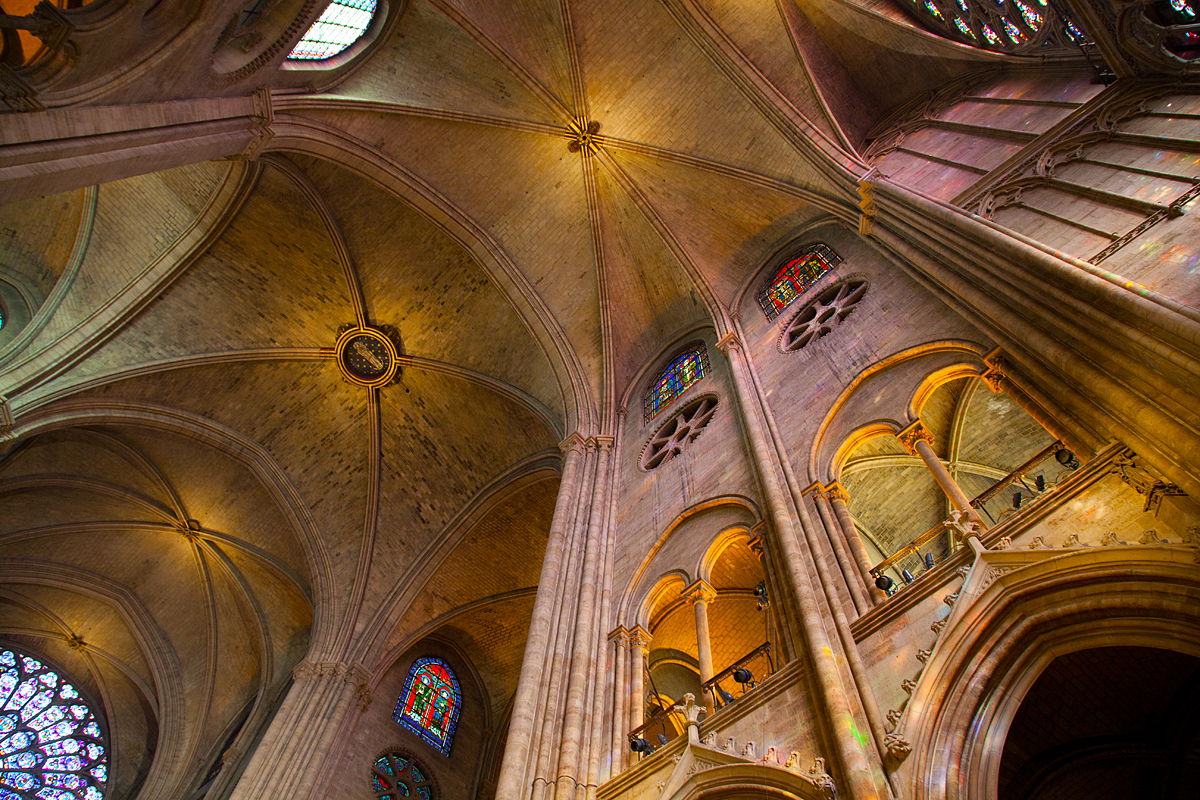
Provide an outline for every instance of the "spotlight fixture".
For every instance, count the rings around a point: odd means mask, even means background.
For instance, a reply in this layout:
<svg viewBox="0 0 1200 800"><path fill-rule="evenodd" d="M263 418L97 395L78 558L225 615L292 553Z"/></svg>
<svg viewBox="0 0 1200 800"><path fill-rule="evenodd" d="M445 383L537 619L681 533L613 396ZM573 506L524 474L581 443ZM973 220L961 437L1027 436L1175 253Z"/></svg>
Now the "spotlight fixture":
<svg viewBox="0 0 1200 800"><path fill-rule="evenodd" d="M914 577L909 570L905 569L901 571L901 576L905 583L911 584L915 580Z"/></svg>
<svg viewBox="0 0 1200 800"><path fill-rule="evenodd" d="M646 739L639 737L631 737L629 741L631 751L641 754L648 754L652 752L654 748Z"/></svg>
<svg viewBox="0 0 1200 800"><path fill-rule="evenodd" d="M1073 453L1065 447L1056 451L1055 458L1058 463L1067 469L1074 470L1079 468L1080 463Z"/></svg>
<svg viewBox="0 0 1200 800"><path fill-rule="evenodd" d="M719 695L722 701L723 705L728 705L734 702L736 698L729 692L719 687L716 687L718 695Z"/></svg>
<svg viewBox="0 0 1200 800"><path fill-rule="evenodd" d="M895 586L895 581L889 576L885 575L876 576L874 583L876 587L885 592L890 592Z"/></svg>
<svg viewBox="0 0 1200 800"><path fill-rule="evenodd" d="M656 736L660 746L665 746L668 742L667 737L662 733L658 733Z"/></svg>
<svg viewBox="0 0 1200 800"><path fill-rule="evenodd" d="M1018 491L1012 495L1012 505L1014 509L1020 509L1022 500L1022 493Z"/></svg>
<svg viewBox="0 0 1200 800"><path fill-rule="evenodd" d="M1046 489L1046 481L1044 475L1039 475L1035 477L1035 487L1038 492L1044 492Z"/></svg>
<svg viewBox="0 0 1200 800"><path fill-rule="evenodd" d="M769 606L769 598L765 581L761 581L753 588L753 593L756 599L758 610L763 610Z"/></svg>
<svg viewBox="0 0 1200 800"><path fill-rule="evenodd" d="M923 562L926 570L933 569L936 564L936 560L933 553L927 553L924 555Z"/></svg>
<svg viewBox="0 0 1200 800"><path fill-rule="evenodd" d="M732 676L734 680L745 687L748 684L752 689L755 684L753 675L751 671L743 667L739 667L733 671Z"/></svg>

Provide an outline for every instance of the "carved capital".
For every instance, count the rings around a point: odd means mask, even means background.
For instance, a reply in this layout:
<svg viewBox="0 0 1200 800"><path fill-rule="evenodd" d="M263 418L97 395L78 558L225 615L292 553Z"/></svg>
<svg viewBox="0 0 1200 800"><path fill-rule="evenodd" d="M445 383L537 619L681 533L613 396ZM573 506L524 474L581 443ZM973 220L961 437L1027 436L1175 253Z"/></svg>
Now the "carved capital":
<svg viewBox="0 0 1200 800"><path fill-rule="evenodd" d="M0 443L15 438L12 433L15 426L15 421L10 404L7 398L0 396Z"/></svg>
<svg viewBox="0 0 1200 800"><path fill-rule="evenodd" d="M982 527L977 520L973 519L969 512L955 509L950 512L950 518L944 521L943 525L952 531L955 538L959 543L965 543L972 538L979 538L982 533Z"/></svg>
<svg viewBox="0 0 1200 800"><path fill-rule="evenodd" d="M6 64L0 64L0 100L11 112L31 112L45 110L45 106L37 99L37 91L19 74Z"/></svg>
<svg viewBox="0 0 1200 800"><path fill-rule="evenodd" d="M923 425L919 418L895 434L900 442L911 455L920 457L916 447L917 441L926 441L932 448L935 441L933 434Z"/></svg>
<svg viewBox="0 0 1200 800"><path fill-rule="evenodd" d="M644 654L648 652L652 638L650 634L646 629L639 625L634 627L629 633L629 639L630 647L640 649Z"/></svg>
<svg viewBox="0 0 1200 800"><path fill-rule="evenodd" d="M619 626L609 633L607 638L615 643L618 648L623 648L628 645L630 636L629 631L623 626Z"/></svg>
<svg viewBox="0 0 1200 800"><path fill-rule="evenodd" d="M699 724L699 715L706 712L705 706L696 704L695 699L695 695L691 693L685 693L682 699L682 704L675 706L673 710L678 711L683 713L689 726Z"/></svg>
<svg viewBox="0 0 1200 800"><path fill-rule="evenodd" d="M716 342L716 348L727 355L732 350L741 348L742 344L736 333L731 331Z"/></svg>
<svg viewBox="0 0 1200 800"><path fill-rule="evenodd" d="M1008 379L1007 362L1003 356L1001 350L998 346L985 355L983 359L988 369L980 376L993 393L1003 392L1005 383Z"/></svg>
<svg viewBox="0 0 1200 800"><path fill-rule="evenodd" d="M717 597L717 592L712 586L702 579L699 579L684 589L682 594L694 605L700 603L709 603Z"/></svg>
<svg viewBox="0 0 1200 800"><path fill-rule="evenodd" d="M275 120L269 89L263 88L253 95L254 118L250 125L250 130L254 136L241 154L244 159L252 161L257 159L261 154L274 135L272 126Z"/></svg>
<svg viewBox="0 0 1200 800"><path fill-rule="evenodd" d="M849 503L849 495L838 481L835 481L824 488L822 495L827 501L834 502L840 501L845 503Z"/></svg>
<svg viewBox="0 0 1200 800"><path fill-rule="evenodd" d="M595 436L589 438L588 442L595 448L603 452L611 450L615 441L613 436Z"/></svg>
<svg viewBox="0 0 1200 800"><path fill-rule="evenodd" d="M557 445L562 453L567 454L572 451L579 452L583 451L585 444L585 439L577 432L573 432Z"/></svg>

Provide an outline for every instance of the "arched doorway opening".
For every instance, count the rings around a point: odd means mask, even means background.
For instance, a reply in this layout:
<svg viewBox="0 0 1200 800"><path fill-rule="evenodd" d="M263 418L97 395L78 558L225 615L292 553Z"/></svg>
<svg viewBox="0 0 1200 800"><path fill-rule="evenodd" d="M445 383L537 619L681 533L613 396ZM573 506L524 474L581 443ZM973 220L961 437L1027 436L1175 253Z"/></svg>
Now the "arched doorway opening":
<svg viewBox="0 0 1200 800"><path fill-rule="evenodd" d="M998 800L1065 800L1086 797L1090 800L1157 798L1168 800L1193 796L1200 772L1200 657L1149 647L1101 647L1073 652L1056 657L1031 686L1009 728L998 773Z"/></svg>

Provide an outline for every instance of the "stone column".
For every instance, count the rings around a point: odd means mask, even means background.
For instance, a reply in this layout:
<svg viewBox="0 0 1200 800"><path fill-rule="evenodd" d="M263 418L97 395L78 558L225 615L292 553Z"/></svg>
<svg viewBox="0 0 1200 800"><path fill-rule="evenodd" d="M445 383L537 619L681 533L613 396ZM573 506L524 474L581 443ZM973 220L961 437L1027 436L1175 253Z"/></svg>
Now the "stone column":
<svg viewBox="0 0 1200 800"><path fill-rule="evenodd" d="M629 695L629 685L626 679L627 669L626 653L629 643L629 631L623 626L618 626L608 637L615 647L613 694L613 705L610 741L610 777L614 777L621 772L624 753L627 746L624 734L625 722L628 716L626 703Z"/></svg>
<svg viewBox="0 0 1200 800"><path fill-rule="evenodd" d="M361 665L332 662L315 662L304 660L293 670L293 682L287 696L230 796L231 800L256 800L263 797L306 797L315 785L326 756L334 749L333 743L343 732L343 722L368 683L369 675Z"/></svg>
<svg viewBox="0 0 1200 800"><path fill-rule="evenodd" d="M825 488L824 495L829 502L841 526L844 535L858 567L863 581L874 603L878 603L886 598L886 594L875 586L873 577L870 571L873 565L865 545L848 509L849 496L837 480Z"/></svg>
<svg viewBox="0 0 1200 800"><path fill-rule="evenodd" d="M645 680L645 660L648 653L651 637L646 629L639 625L634 627L629 637L631 660L629 706L629 727L626 734L644 723Z"/></svg>
<svg viewBox="0 0 1200 800"><path fill-rule="evenodd" d="M1055 403L1027 384L1016 379L1010 364L1002 355L1000 348L995 348L983 358L988 368L980 377L993 393L1005 393L1054 437L1062 442L1066 447L1085 460L1104 444L1080 426L1065 424L1055 417L1060 415L1067 416Z"/></svg>
<svg viewBox="0 0 1200 800"><path fill-rule="evenodd" d="M840 524L835 521L826 494L826 489L818 481L804 491L811 494L827 536L834 549L836 559L856 612L861 615L867 611L872 605L845 545Z"/></svg>
<svg viewBox="0 0 1200 800"><path fill-rule="evenodd" d="M527 794L526 774L530 742L534 725L534 715L546 660L548 642L556 611L555 607L569 519L573 514L583 440L578 434L573 434L560 445L565 454L563 471L533 610L497 786L497 797L522 798Z"/></svg>
<svg viewBox="0 0 1200 800"><path fill-rule="evenodd" d="M730 333L717 344L728 356L749 445L785 568L796 598L808 664L811 664L820 711L830 720L835 747L845 776L849 796L859 800L879 799L883 786L876 786L875 771L865 749L848 694L842 679L825 625L773 461L760 406L756 405L755 393L746 357L736 336Z"/></svg>
<svg viewBox="0 0 1200 800"><path fill-rule="evenodd" d="M598 451L589 515L571 658L567 664L567 686L565 708L562 726L563 730L555 781L554 800L570 800L575 796L581 765L581 752L586 751L585 735L591 726L585 726L587 707L587 683L595 674L596 650L600 644L591 635L597 612L597 589L600 582L602 528L608 506L605 502L609 461L613 442L612 437L594 437L589 441Z"/></svg>
<svg viewBox="0 0 1200 800"><path fill-rule="evenodd" d="M700 679L702 684L711 679L715 673L712 659L710 630L708 616L708 604L716 598L716 591L704 579L699 579L684 590L683 594L693 604L700 671ZM711 694L705 693L703 699L705 706L711 713L713 706Z"/></svg>
<svg viewBox="0 0 1200 800"><path fill-rule="evenodd" d="M977 511L970 504L970 500L962 490L933 450L932 445L934 439L933 434L918 419L897 433L897 438L910 454L921 458L937 483L956 509L967 514L968 518L979 523L981 527L985 527L983 522Z"/></svg>

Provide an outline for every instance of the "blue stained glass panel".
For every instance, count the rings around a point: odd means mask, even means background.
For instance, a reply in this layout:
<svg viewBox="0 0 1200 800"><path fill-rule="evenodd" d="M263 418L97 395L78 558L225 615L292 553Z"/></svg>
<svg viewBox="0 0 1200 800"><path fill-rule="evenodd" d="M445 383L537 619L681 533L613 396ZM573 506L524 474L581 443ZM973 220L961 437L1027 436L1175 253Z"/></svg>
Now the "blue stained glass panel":
<svg viewBox="0 0 1200 800"><path fill-rule="evenodd" d="M0 781L7 789L0 790L0 800L101 800L107 779L106 753L101 729L91 711L75 689L43 662L35 658L0 647L0 692L7 713L0 716Z"/></svg>
<svg viewBox="0 0 1200 800"><path fill-rule="evenodd" d="M689 388L709 372L709 363L705 346L699 343L678 354L662 372L647 392L645 399L645 421L649 422L653 419Z"/></svg>
<svg viewBox="0 0 1200 800"><path fill-rule="evenodd" d="M393 714L394 720L417 735L444 755L449 756L454 734L462 703L461 693L457 679L446 663L439 658L427 657L417 660L410 671Z"/></svg>

